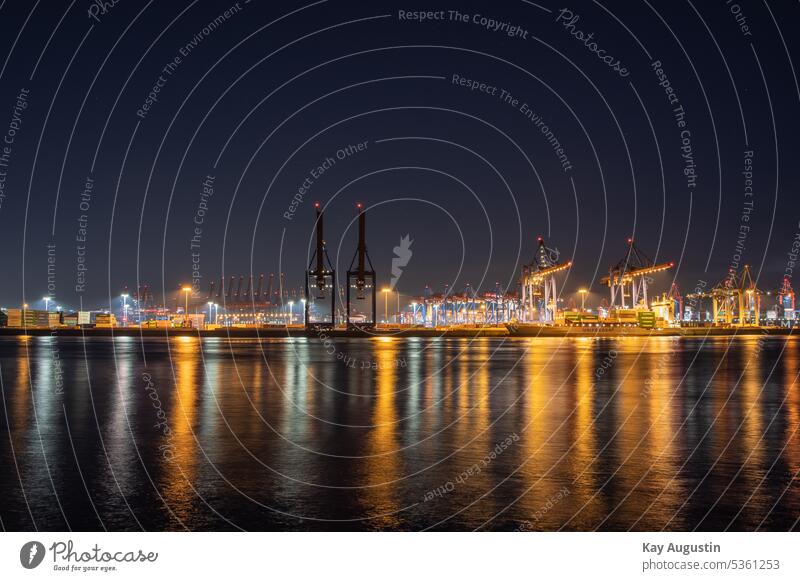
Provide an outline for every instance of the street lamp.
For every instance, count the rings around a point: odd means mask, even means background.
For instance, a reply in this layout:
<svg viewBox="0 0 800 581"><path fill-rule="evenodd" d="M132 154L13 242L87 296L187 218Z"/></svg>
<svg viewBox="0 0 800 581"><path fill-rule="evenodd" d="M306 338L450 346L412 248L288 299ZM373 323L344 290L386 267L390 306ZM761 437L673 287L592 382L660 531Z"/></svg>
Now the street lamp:
<svg viewBox="0 0 800 581"><path fill-rule="evenodd" d="M588 290L584 288L583 288L578 290L578 291L581 296L581 311L585 311L585 299L587 292L588 294Z"/></svg>
<svg viewBox="0 0 800 581"><path fill-rule="evenodd" d="M189 322L188 307L189 294L192 292L192 287L188 286L182 286L182 290L185 294L184 322L185 328L190 326Z"/></svg>
<svg viewBox="0 0 800 581"><path fill-rule="evenodd" d="M385 311L384 315L385 323L388 324L388 298L390 291L391 293L391 289L387 287L386 287L381 290L384 294L385 302Z"/></svg>

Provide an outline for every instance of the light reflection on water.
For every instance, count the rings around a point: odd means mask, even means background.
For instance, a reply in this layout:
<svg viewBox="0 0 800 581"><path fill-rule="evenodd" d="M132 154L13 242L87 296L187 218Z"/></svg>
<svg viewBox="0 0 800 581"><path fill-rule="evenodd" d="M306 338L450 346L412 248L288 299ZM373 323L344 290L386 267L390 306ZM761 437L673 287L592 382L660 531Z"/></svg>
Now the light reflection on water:
<svg viewBox="0 0 800 581"><path fill-rule="evenodd" d="M5 529L98 530L332 529L649 530L792 529L800 516L798 343L794 338L722 337L707 339L640 338L598 339L336 339L330 348L313 339L239 340L92 338L8 337L0 339L3 432L0 516ZM57 388L56 357L60 362L64 393Z"/></svg>

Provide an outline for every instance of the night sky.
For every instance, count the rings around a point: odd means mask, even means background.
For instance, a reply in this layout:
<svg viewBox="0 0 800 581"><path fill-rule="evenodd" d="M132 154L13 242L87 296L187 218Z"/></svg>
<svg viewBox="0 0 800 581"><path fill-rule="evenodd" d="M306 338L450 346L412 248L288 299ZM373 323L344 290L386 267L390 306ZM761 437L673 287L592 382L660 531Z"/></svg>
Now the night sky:
<svg viewBox="0 0 800 581"><path fill-rule="evenodd" d="M48 255L55 264L54 294L58 303L72 308L115 305L122 290L148 283L160 301L199 272L200 301L219 276L285 272L289 286L300 287L311 249L315 200L326 206L326 237L331 257L343 273L355 252L355 202L367 205L368 249L380 283L388 283L394 247L409 234L413 254L397 285L403 294L421 294L425 285L494 289L496 281L515 291L521 265L532 260L538 234L575 265L562 285L566 296L590 284L595 297L606 296L598 280L624 255L629 235L653 259L676 262L677 269L657 277L656 290L668 290L673 275L685 294L702 282L716 284L730 268L750 264L762 290L779 287L800 229L798 135L800 92L796 75L800 5L788 2L548 2L375 2L159 1L73 2L0 0L0 245L2 249L1 306L17 306L24 300L37 307L48 290Z"/></svg>

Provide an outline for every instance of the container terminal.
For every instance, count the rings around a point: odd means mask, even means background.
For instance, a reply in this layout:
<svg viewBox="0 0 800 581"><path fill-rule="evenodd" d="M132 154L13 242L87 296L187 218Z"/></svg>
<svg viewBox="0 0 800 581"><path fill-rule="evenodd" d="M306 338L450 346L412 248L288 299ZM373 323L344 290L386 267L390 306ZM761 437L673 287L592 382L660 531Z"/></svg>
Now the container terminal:
<svg viewBox="0 0 800 581"><path fill-rule="evenodd" d="M684 296L668 274L675 266L674 262L653 260L629 237L621 247L621 258L610 266L598 285L602 292L563 288L574 262L560 259L560 252L548 246L543 236L537 236L532 260L521 268L516 288L504 288L498 283L489 289L441 287L438 291L427 285L421 295L401 295L398 289L378 285L379 276L368 254L366 209L357 203L358 241L348 271L338 274L328 255L324 233L324 211L319 203L314 204L315 244L301 285L288 286L285 274L231 275L210 283L207 293L199 293L194 286L180 286L173 294L171 304L157 304L147 284L120 294L117 309L68 311L49 296L42 298L43 308L33 308L26 303L18 307L0 308L0 334L111 335L196 335L230 337L399 335L404 336L604 336L631 335L682 336L773 334L791 334L796 324L795 295L788 275L775 290L760 290L748 264L737 270L731 269L714 287L701 283Z"/></svg>

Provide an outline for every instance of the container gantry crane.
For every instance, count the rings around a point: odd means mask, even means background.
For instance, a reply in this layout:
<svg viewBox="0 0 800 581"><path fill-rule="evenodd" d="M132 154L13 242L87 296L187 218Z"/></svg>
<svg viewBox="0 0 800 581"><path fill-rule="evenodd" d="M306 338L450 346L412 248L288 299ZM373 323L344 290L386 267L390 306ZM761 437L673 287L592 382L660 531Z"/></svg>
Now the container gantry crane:
<svg viewBox="0 0 800 581"><path fill-rule="evenodd" d="M714 325L737 326L758 326L760 322L760 305L762 292L757 288L750 272L749 265L744 265L741 276L737 276L736 270L731 269L728 276L711 291L711 295L713 303L713 317L712 321Z"/></svg>
<svg viewBox="0 0 800 581"><path fill-rule="evenodd" d="M628 250L620 261L610 268L608 276L601 279L601 284L607 285L610 290L610 299L609 308L619 308L623 309L632 308L649 308L648 285L650 275L670 269L674 266L674 262L655 263L646 256L635 244L632 238L627 238ZM627 298L631 299L630 308L628 304Z"/></svg>
<svg viewBox="0 0 800 581"><path fill-rule="evenodd" d="M305 285L304 320L306 329L334 328L336 320L336 274L327 252L324 238L323 223L324 213L318 201L314 205L316 213L316 249L312 255L306 272ZM320 315L316 308L326 297L326 293L330 295L330 312L329 316ZM283 273L281 273L281 295L283 295Z"/></svg>
<svg viewBox="0 0 800 581"><path fill-rule="evenodd" d="M358 202L356 206L358 213L358 245L347 273L346 300L346 325L349 330L374 328L376 324L376 303L377 297L376 274L367 251L366 238L366 215L362 204ZM371 295L368 302L371 308L371 315L362 322L353 322L352 299L351 293L354 288L357 301L367 301L367 295Z"/></svg>
<svg viewBox="0 0 800 581"><path fill-rule="evenodd" d="M785 276L782 283L781 288L778 294L780 312L783 319L791 321L795 320L795 295L789 277Z"/></svg>
<svg viewBox="0 0 800 581"><path fill-rule="evenodd" d="M538 318L539 322L551 323L555 321L557 313L558 294L555 275L569 269L572 265L571 261L558 263L558 251L546 247L543 236L538 236L537 240L538 244L533 262L523 267L521 284L520 313L526 322L534 322Z"/></svg>

